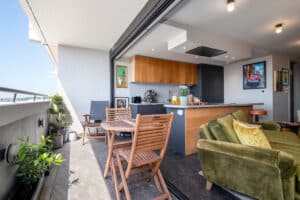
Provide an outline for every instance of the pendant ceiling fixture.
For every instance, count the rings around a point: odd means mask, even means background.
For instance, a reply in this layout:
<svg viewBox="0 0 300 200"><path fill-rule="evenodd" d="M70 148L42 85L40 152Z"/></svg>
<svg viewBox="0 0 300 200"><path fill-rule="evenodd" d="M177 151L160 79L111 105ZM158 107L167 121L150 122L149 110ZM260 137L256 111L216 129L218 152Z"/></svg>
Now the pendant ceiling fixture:
<svg viewBox="0 0 300 200"><path fill-rule="evenodd" d="M275 26L275 33L280 34L283 30L283 24L281 23L276 25Z"/></svg>
<svg viewBox="0 0 300 200"><path fill-rule="evenodd" d="M228 12L232 12L235 8L235 1L233 0L227 0L227 10Z"/></svg>

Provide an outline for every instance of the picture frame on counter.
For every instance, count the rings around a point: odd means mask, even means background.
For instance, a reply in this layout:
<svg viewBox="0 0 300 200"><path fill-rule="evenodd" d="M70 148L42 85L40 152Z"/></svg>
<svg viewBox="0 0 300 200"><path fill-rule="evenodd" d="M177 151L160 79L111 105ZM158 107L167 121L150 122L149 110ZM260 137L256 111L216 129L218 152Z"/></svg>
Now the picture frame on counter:
<svg viewBox="0 0 300 200"><path fill-rule="evenodd" d="M115 97L114 100L115 104L115 108L128 108L129 106L129 98L127 97Z"/></svg>

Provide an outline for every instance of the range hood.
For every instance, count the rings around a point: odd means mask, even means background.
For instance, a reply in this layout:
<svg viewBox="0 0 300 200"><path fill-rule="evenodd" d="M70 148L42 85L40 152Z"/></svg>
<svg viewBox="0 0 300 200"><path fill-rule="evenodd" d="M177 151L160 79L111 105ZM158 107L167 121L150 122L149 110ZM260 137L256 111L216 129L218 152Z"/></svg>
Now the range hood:
<svg viewBox="0 0 300 200"><path fill-rule="evenodd" d="M213 57L221 55L227 53L226 51L212 48L205 46L200 46L185 52L186 53L195 55L205 57Z"/></svg>

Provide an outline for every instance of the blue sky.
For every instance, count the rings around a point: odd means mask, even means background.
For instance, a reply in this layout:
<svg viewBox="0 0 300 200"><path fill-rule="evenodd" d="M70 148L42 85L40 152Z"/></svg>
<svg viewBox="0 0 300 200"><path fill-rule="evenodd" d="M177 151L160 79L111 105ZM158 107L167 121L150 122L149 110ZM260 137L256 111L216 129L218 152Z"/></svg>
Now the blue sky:
<svg viewBox="0 0 300 200"><path fill-rule="evenodd" d="M28 19L21 7L18 0L7 0L2 2L0 9L0 87L6 87L48 94L52 94L56 92L56 79L54 73L54 66L43 46L39 43L34 43L28 40Z"/></svg>

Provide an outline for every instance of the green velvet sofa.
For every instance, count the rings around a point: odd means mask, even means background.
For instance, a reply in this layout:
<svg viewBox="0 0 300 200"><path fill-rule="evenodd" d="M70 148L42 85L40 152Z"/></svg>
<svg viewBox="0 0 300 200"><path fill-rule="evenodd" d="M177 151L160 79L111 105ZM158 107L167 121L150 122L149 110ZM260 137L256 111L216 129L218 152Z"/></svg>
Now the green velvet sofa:
<svg viewBox="0 0 300 200"><path fill-rule="evenodd" d="M262 123L263 130L273 149L266 149L242 145L239 141L234 131L232 124L233 119L237 119L241 121L251 121L247 114L240 110L235 112L225 115L200 127L200 138L197 143L197 148L201 166L204 176L208 181L216 184L245 194L257 199L266 200L300 200L300 139L296 134L289 132L280 132L278 124L272 123Z"/></svg>

